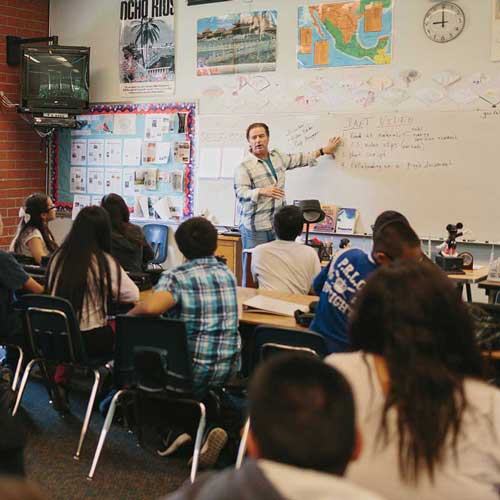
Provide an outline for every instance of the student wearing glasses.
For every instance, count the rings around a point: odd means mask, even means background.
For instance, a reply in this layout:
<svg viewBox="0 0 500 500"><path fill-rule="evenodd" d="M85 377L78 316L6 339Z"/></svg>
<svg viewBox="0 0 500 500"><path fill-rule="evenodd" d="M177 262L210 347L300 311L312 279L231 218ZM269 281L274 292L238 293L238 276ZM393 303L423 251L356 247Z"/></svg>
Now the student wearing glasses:
<svg viewBox="0 0 500 500"><path fill-rule="evenodd" d="M58 246L48 225L49 221L55 220L56 214L56 207L50 197L42 193L36 193L29 196L25 201L24 207L20 211L21 218L16 235L11 243L9 251L33 258L37 264L41 263L42 258L52 253Z"/></svg>
<svg viewBox="0 0 500 500"><path fill-rule="evenodd" d="M380 266L389 265L393 260L404 259L419 260L423 257L420 240L403 215L393 211L386 211L378 216L373 227L373 248L370 254L356 248L348 248L336 254L329 264L321 272L315 279L313 283L313 290L320 297L313 321L310 326L311 330L322 334L325 338L330 352L340 352L349 351L350 347L347 335L347 322L354 296L365 284L367 277Z"/></svg>

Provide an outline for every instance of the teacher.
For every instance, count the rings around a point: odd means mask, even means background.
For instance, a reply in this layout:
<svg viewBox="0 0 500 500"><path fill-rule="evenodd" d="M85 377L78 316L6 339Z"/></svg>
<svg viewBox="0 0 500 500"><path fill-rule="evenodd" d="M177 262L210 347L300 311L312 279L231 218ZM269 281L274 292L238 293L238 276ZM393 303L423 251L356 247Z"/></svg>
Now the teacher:
<svg viewBox="0 0 500 500"><path fill-rule="evenodd" d="M250 156L245 159L238 167L235 172L234 185L236 196L240 206L240 229L243 249L251 249L258 245L274 240L273 221L275 212L285 204L285 171L299 167L314 166L318 157L327 154L334 156L334 152L342 140L338 137L331 138L323 148L307 153L285 154L275 149L269 150L269 127L264 123L253 123L247 127L246 136L249 143Z"/></svg>

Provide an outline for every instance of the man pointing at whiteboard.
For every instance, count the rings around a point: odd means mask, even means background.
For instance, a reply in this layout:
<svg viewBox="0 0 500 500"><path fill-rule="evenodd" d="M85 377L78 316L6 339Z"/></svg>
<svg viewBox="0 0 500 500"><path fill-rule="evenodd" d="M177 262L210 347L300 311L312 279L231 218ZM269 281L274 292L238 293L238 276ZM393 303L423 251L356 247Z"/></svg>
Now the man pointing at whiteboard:
<svg viewBox="0 0 500 500"><path fill-rule="evenodd" d="M272 222L276 211L285 204L285 174L286 170L307 166L315 166L317 157L327 154L334 156L335 151L342 140L338 137L331 138L323 148L307 153L285 154L275 149L269 151L269 127L264 123L253 123L247 127L246 136L249 143L250 157L246 158L236 169L234 183L234 188L240 207L240 229L243 248L248 249L275 239Z"/></svg>

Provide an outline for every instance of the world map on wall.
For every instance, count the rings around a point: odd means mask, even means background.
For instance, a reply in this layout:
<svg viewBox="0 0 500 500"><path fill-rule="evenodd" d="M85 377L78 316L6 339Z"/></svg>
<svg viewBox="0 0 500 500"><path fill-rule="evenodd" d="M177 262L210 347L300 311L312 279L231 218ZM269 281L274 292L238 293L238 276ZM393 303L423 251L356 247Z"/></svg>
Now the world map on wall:
<svg viewBox="0 0 500 500"><path fill-rule="evenodd" d="M361 0L329 3L299 7L298 24L298 46L297 55L299 67L309 68L333 67L390 64L392 56L392 34L393 0Z"/></svg>

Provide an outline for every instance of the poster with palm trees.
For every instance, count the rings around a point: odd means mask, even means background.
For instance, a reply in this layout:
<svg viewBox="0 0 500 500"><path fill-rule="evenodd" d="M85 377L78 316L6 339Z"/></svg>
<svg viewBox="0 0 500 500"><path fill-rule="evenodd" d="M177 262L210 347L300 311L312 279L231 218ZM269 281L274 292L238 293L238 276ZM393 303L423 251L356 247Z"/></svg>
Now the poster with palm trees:
<svg viewBox="0 0 500 500"><path fill-rule="evenodd" d="M174 22L174 16L172 14L167 16L149 17L138 19L121 21L120 40L120 58L119 71L121 92L123 96L174 94L175 71Z"/></svg>

